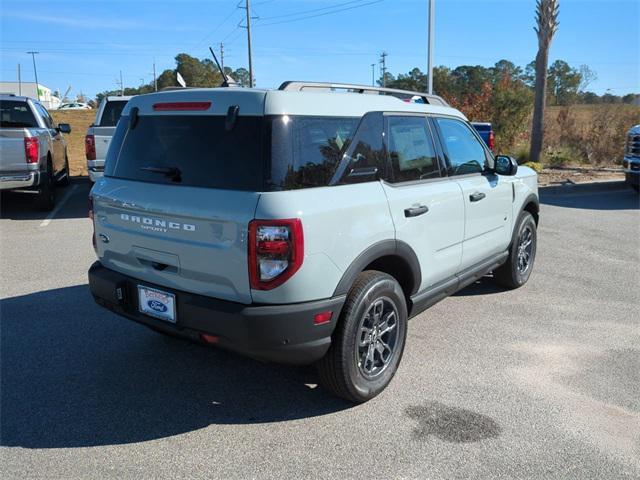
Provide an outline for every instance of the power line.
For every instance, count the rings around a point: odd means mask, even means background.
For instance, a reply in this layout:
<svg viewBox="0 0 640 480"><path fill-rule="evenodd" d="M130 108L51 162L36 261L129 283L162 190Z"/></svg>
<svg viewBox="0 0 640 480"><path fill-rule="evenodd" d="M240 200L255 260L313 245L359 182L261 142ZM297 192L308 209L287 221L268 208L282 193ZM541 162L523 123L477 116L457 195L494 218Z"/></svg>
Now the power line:
<svg viewBox="0 0 640 480"><path fill-rule="evenodd" d="M306 10L293 13L264 17L260 18L263 20L269 20L281 18L286 18L288 17L304 15L320 11L329 10L340 7L357 3L360 3L366 0L353 0L344 2L330 6L319 8Z"/></svg>
<svg viewBox="0 0 640 480"><path fill-rule="evenodd" d="M323 16L329 15L359 8L383 2L384 0L374 0L366 3L362 3L354 6L334 10L327 12L314 14L288 20L278 21L274 22L262 23L257 24L256 27L261 27L295 22L318 17Z"/></svg>

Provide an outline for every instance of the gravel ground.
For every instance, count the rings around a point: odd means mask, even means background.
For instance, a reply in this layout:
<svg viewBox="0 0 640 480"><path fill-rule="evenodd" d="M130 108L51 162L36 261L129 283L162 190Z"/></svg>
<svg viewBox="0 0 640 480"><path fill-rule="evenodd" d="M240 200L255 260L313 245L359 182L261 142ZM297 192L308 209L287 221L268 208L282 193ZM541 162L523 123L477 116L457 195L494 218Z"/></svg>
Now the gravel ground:
<svg viewBox="0 0 640 480"><path fill-rule="evenodd" d="M398 373L388 390L371 402L355 407L322 392L313 369L263 364L228 353L163 337L95 306L87 290L86 271L94 259L86 213L88 184L77 183L68 190L66 203L50 220L24 206L24 196L3 195L0 225L1 353L0 467L3 478L364 478L594 478L640 478L640 262L638 196L629 189L543 197L537 264L529 284L516 291L502 291L486 278L431 308L410 323L407 347Z"/></svg>

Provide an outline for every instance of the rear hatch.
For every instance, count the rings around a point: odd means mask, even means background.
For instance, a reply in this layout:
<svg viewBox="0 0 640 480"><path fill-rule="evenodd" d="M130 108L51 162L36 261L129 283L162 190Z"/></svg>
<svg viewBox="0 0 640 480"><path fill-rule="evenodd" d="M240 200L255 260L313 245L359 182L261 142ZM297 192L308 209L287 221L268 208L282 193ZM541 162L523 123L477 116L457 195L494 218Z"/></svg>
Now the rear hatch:
<svg viewBox="0 0 640 480"><path fill-rule="evenodd" d="M95 184L93 192L98 255L104 266L148 283L241 303L251 303L247 257L247 225L254 215L262 184L263 130L262 116L264 97L262 92L213 89L163 93L134 98L126 107L108 151L104 181ZM237 106L239 114L235 121L229 120L228 109Z"/></svg>

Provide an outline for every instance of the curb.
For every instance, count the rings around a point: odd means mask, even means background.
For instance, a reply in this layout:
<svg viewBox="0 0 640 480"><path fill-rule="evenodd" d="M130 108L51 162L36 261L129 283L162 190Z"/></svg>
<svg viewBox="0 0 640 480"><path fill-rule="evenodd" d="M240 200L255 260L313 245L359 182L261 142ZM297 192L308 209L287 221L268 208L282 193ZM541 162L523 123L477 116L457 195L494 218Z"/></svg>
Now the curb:
<svg viewBox="0 0 640 480"><path fill-rule="evenodd" d="M538 190L540 194L549 195L576 194L583 194L601 192L623 190L629 188L625 181L615 180L609 180L607 181L598 181L579 183L573 183L569 182L557 185L540 186Z"/></svg>

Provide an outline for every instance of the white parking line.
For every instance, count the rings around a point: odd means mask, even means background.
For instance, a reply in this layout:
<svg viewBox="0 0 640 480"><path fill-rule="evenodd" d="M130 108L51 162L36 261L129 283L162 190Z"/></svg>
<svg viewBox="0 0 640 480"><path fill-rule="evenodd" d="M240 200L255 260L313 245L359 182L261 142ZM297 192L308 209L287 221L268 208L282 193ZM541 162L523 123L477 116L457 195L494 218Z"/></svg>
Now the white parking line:
<svg viewBox="0 0 640 480"><path fill-rule="evenodd" d="M78 186L77 184L69 188L65 194L58 202L55 208L50 213L41 223L38 227L45 227L49 225L51 221L61 209L63 206L77 188Z"/></svg>

